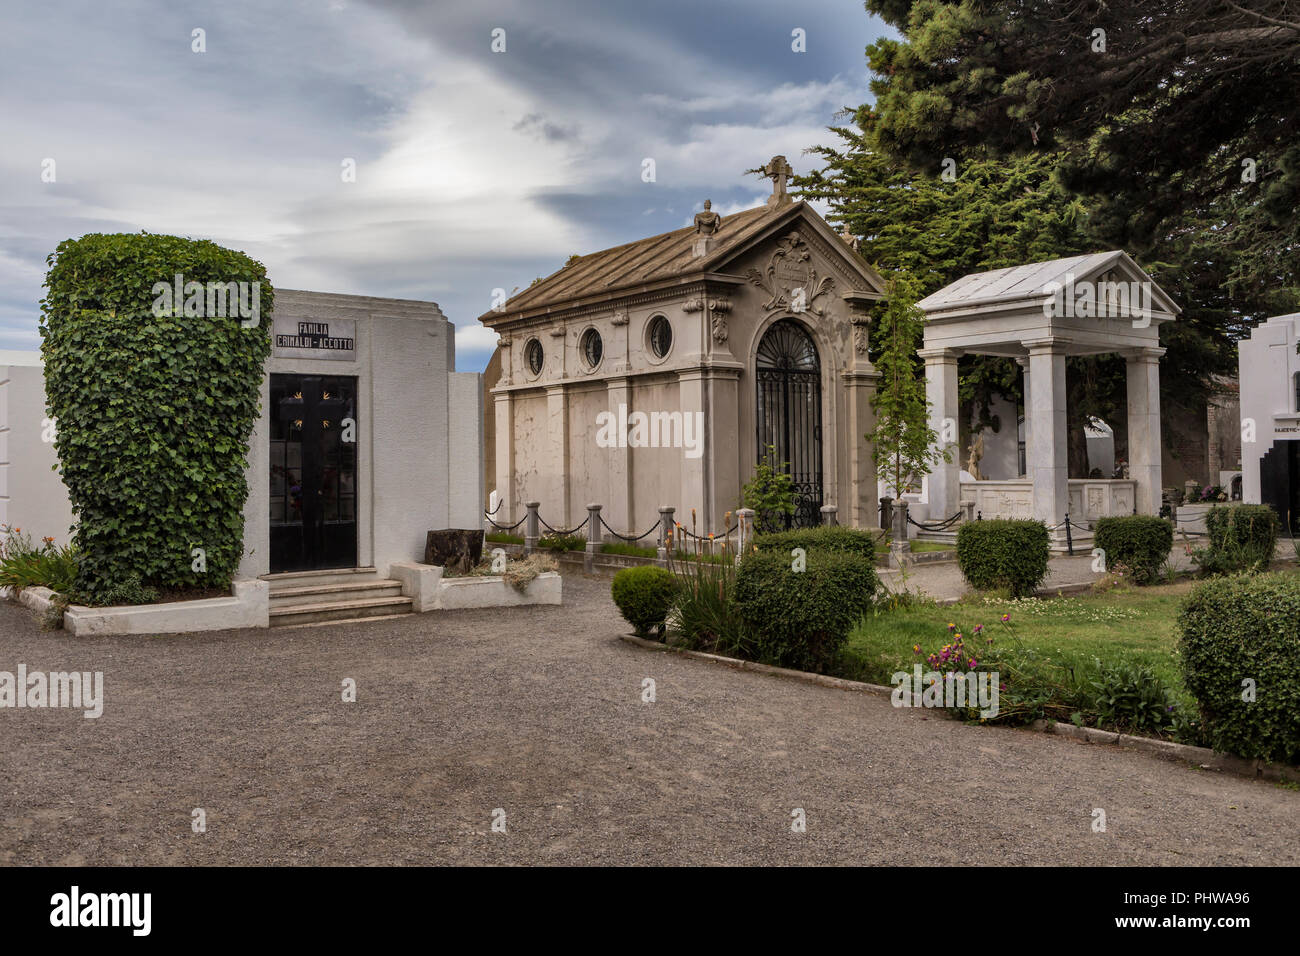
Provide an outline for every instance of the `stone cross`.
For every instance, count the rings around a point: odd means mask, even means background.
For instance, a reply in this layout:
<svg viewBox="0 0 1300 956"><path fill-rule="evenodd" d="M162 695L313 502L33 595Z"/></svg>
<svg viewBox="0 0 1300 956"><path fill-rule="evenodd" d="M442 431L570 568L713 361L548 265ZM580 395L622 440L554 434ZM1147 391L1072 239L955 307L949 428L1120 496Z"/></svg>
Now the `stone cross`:
<svg viewBox="0 0 1300 956"><path fill-rule="evenodd" d="M776 155L761 170L763 176L772 179L774 184L772 195L767 199L767 205L775 207L791 203L793 201L786 190L786 180L794 174L784 155Z"/></svg>

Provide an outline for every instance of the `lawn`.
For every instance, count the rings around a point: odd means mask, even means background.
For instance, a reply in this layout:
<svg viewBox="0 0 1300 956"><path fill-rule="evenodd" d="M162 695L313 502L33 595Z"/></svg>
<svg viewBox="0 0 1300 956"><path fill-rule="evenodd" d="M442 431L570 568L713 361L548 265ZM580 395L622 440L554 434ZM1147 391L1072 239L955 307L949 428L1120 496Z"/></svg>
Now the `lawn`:
<svg viewBox="0 0 1300 956"><path fill-rule="evenodd" d="M990 636L997 642L1017 641L1032 647L1052 661L1090 663L1093 658L1112 661L1125 657L1148 665L1181 696L1186 696L1175 651L1175 621L1180 603L1194 585L1190 580L1174 584L1066 598L1009 600L975 597L947 606L923 605L894 611L882 610L864 619L851 635L846 650L843 677L887 684L892 673L908 669L951 640L948 625L954 623L974 651ZM983 634L972 640L975 625L983 624ZM1010 616L1007 625L1001 623L1002 614ZM913 651L916 644L923 648L920 656Z"/></svg>

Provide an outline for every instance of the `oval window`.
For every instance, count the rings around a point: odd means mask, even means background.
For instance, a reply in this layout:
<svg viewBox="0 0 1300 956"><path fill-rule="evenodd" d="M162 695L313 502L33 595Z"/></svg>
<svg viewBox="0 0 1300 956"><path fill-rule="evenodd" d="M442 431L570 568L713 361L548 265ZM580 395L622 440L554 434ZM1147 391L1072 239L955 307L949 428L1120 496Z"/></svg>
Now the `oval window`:
<svg viewBox="0 0 1300 956"><path fill-rule="evenodd" d="M525 348L525 357L528 367L533 375L539 375L542 371L544 355L542 346L539 340L534 338L528 341Z"/></svg>
<svg viewBox="0 0 1300 956"><path fill-rule="evenodd" d="M651 350L657 358L664 358L671 348L672 340L672 328L668 319L663 316L656 316L651 321L648 336Z"/></svg>
<svg viewBox="0 0 1300 956"><path fill-rule="evenodd" d="M585 360L589 368L594 368L599 365L602 355L603 344L600 334L594 329L589 329L582 335L581 346Z"/></svg>

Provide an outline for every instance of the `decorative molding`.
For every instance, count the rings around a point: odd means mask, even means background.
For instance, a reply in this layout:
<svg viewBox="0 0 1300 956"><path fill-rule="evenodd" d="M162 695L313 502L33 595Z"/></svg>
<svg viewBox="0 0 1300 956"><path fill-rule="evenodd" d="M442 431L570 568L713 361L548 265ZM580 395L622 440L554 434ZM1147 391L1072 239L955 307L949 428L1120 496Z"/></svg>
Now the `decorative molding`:
<svg viewBox="0 0 1300 956"><path fill-rule="evenodd" d="M686 300L682 303L682 310L688 314L704 310L704 299L700 297L694 297Z"/></svg>
<svg viewBox="0 0 1300 956"><path fill-rule="evenodd" d="M752 268L745 271L746 280L765 291L769 297L762 307L768 313L779 311L806 311L820 318L825 317L825 309L817 304L817 300L830 293L834 285L834 278L830 276L820 277L812 261L811 248L796 229L780 239L764 271ZM794 310L796 294L800 289L803 293L803 310Z"/></svg>
<svg viewBox="0 0 1300 956"><path fill-rule="evenodd" d="M716 344L721 345L727 343L729 332L727 319L725 315L720 313L714 313L711 318L711 331L713 340Z"/></svg>
<svg viewBox="0 0 1300 956"><path fill-rule="evenodd" d="M870 320L866 315L858 314L852 317L850 321L853 328L853 336L855 353L866 355L869 351L870 337Z"/></svg>
<svg viewBox="0 0 1300 956"><path fill-rule="evenodd" d="M616 327L626 326L629 322L629 314L624 310L619 310L614 313L610 323Z"/></svg>
<svg viewBox="0 0 1300 956"><path fill-rule="evenodd" d="M562 337L566 334L566 330L563 324L550 329L550 335L557 338Z"/></svg>

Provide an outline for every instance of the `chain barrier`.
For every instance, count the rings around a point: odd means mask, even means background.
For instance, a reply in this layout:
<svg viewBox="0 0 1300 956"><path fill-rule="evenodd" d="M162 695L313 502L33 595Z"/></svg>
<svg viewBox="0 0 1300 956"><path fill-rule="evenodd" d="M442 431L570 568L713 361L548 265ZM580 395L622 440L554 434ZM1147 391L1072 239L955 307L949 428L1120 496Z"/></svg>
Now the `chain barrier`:
<svg viewBox="0 0 1300 956"><path fill-rule="evenodd" d="M604 519L602 515L600 522L603 527L608 533L617 538L628 543L635 543L644 539L659 530L660 522L656 522L649 530L640 536L634 537L622 534L613 530Z"/></svg>
<svg viewBox="0 0 1300 956"><path fill-rule="evenodd" d="M947 530L953 526L962 516L962 511L960 510L952 516L939 522L928 522L924 523L915 521L910 514L907 517L907 522L912 525L926 531L942 531Z"/></svg>
<svg viewBox="0 0 1300 956"><path fill-rule="evenodd" d="M582 530L588 523L590 515L577 526L569 530L559 530L552 527L538 514L539 523L550 533L557 536L566 536L573 535Z"/></svg>

